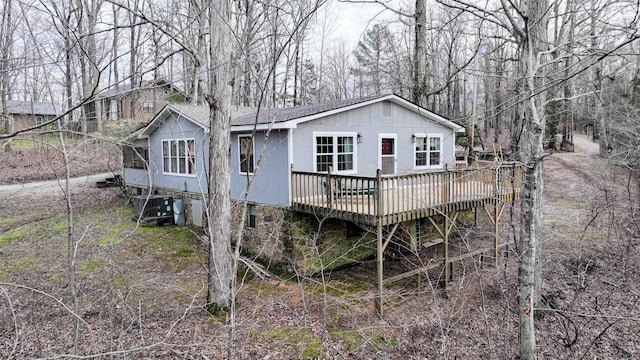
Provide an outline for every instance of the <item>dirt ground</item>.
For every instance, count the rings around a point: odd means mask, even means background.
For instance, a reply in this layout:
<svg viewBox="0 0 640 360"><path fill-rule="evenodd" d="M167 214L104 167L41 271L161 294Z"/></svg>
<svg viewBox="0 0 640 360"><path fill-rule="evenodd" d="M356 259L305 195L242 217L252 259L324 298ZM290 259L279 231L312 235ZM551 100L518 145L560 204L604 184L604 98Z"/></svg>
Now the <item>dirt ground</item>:
<svg viewBox="0 0 640 360"><path fill-rule="evenodd" d="M187 229L174 227L144 228L131 221L132 212L115 188L99 189L89 185L73 187L71 199L74 207L73 235L69 242L65 199L60 192L0 192L0 359L75 358L70 354L108 359L222 359L230 355L235 359L512 359L518 352L517 281L517 248L510 248L505 266L487 266L471 261L458 265L455 278L447 290L436 286L436 278L423 277L419 288L417 278L392 286L386 295L384 319L379 319L374 312L375 261L312 278L262 279L240 272L235 318L230 323L203 310L206 285L206 257L200 237ZM640 335L637 330L640 275L638 267L638 183L625 167L610 164L597 157L597 145L582 137L576 137L576 153L556 153L545 157L545 200L542 236L545 241L544 265L544 303L537 321L538 351L540 359L607 359L640 357ZM75 246L75 270L79 304L74 318L69 286L68 244ZM459 234L459 246L492 236L486 219L481 217L478 226ZM502 241L514 239L518 206L505 210L500 233ZM7 170L0 162L0 174Z"/></svg>
<svg viewBox="0 0 640 360"><path fill-rule="evenodd" d="M37 181L64 178L65 170L64 161L61 148L56 138L52 137L41 138L33 137L33 138L12 140L8 146L6 142L0 142L0 185L21 184ZM92 175L99 173L115 173L121 171L121 149L113 143L95 140L84 141L80 138L68 138L66 143L70 164L69 168L71 177L76 177Z"/></svg>

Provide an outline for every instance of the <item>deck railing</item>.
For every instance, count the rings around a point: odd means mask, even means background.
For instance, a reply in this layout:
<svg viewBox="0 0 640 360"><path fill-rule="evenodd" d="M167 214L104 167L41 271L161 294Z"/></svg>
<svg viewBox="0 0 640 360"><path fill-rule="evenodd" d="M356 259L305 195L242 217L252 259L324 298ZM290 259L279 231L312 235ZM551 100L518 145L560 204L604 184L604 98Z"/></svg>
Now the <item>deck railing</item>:
<svg viewBox="0 0 640 360"><path fill-rule="evenodd" d="M294 206L306 208L321 208L333 211L359 214L365 216L384 216L412 212L436 207L446 204L483 199L497 199L506 200L514 196L519 197L522 180L521 166L515 163L502 163L498 165L475 168L448 170L393 176L381 176L379 171L377 177L346 176L327 173L320 173L292 171L292 199Z"/></svg>

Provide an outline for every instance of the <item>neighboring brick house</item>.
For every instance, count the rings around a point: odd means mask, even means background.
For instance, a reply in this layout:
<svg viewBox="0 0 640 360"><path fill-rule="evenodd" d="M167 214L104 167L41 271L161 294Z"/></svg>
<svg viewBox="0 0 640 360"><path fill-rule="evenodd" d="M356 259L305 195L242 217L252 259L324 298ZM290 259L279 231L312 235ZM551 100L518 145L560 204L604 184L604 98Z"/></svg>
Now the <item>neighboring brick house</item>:
<svg viewBox="0 0 640 360"><path fill-rule="evenodd" d="M150 121L159 110L169 103L182 103L188 100L185 93L163 78L152 81L143 81L139 87L134 87L130 84L123 84L117 87L114 86L109 89L97 94L97 105L96 110L100 120L132 120L136 122L143 123Z"/></svg>
<svg viewBox="0 0 640 360"><path fill-rule="evenodd" d="M55 107L53 103L47 102L23 101L17 101L9 100L7 104L8 119L2 119L0 129L5 130L16 131L30 128L39 125L55 118L57 114ZM0 102L0 115L4 106ZM7 127L7 121L9 122L9 126Z"/></svg>

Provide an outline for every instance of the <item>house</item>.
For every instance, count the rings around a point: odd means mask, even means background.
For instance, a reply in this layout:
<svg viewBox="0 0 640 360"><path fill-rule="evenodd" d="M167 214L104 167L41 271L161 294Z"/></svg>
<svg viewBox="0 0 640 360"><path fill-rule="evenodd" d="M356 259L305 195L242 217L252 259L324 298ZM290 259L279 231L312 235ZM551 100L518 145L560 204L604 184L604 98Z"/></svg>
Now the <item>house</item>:
<svg viewBox="0 0 640 360"><path fill-rule="evenodd" d="M455 163L455 134L464 130L462 126L395 95L376 96L295 107L256 110L238 109L232 117L230 158L231 170L231 198L239 204L246 198L248 202L245 214L235 207L235 218L246 217L242 248L272 262L296 263L296 272L307 274L359 260L376 253L382 275L382 253L390 242L406 241L408 248L419 249L424 234L440 233L446 250L452 222L459 212L493 206L492 220L497 224L503 204L519 197L519 168L513 164L451 171ZM187 223L204 226L209 152L209 107L171 104L165 106L135 137L131 145L132 152L125 156L124 179L133 194L169 194L184 201ZM448 251L444 250L443 268L448 269ZM500 246L496 230L495 254ZM133 156L140 160L136 164L128 160Z"/></svg>
<svg viewBox="0 0 640 360"><path fill-rule="evenodd" d="M53 103L47 102L23 101L7 101L7 108L9 119L5 119L5 121L10 121L10 128L14 131L21 130L40 125L55 118L57 116L57 112ZM2 105L0 102L0 112L1 114ZM2 125L1 129L5 129L6 127Z"/></svg>
<svg viewBox="0 0 640 360"><path fill-rule="evenodd" d="M130 83L114 86L96 95L96 112L100 120L118 120L127 119L139 123L145 123L151 120L156 113L165 105L169 103L184 103L187 99L186 94L167 80L160 78L161 79L143 81L139 86L134 86Z"/></svg>
<svg viewBox="0 0 640 360"><path fill-rule="evenodd" d="M398 175L437 170L453 166L455 161L455 133L464 130L461 126L395 95L385 95L288 108L262 109L256 118L255 110L244 115L232 117L231 160L232 200L243 200L248 177L254 178L248 196L248 202L279 207L288 207L292 205L291 171L327 173L331 169L333 174L375 177L378 168L384 176ZM138 135L134 145L148 160L148 166L124 167L124 178L128 185L145 189L153 188L159 191L177 190L197 194L207 193L208 156L208 106L170 104L165 106ZM263 152L259 170L256 163Z"/></svg>

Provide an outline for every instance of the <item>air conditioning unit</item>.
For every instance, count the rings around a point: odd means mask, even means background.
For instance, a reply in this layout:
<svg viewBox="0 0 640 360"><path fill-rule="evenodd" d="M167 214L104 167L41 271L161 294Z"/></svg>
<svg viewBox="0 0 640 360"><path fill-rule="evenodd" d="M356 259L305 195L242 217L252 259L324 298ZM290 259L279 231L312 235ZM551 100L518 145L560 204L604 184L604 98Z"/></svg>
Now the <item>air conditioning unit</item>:
<svg viewBox="0 0 640 360"><path fill-rule="evenodd" d="M174 216L173 211L173 197L165 195L139 195L132 198L134 209L134 220L140 219L141 223L147 224L154 223L157 225L161 225L169 223L173 223Z"/></svg>

